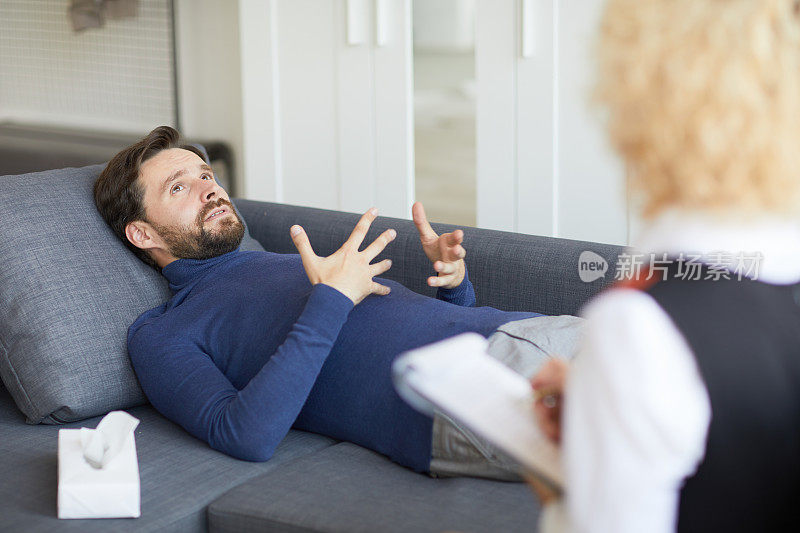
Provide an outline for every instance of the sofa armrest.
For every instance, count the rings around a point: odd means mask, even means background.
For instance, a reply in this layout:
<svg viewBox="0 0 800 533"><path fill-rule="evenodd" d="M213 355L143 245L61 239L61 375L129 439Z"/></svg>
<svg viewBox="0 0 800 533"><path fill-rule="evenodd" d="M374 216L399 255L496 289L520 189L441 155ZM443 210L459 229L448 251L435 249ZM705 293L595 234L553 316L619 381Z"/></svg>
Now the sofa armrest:
<svg viewBox="0 0 800 533"><path fill-rule="evenodd" d="M490 306L505 310L530 311L552 315L563 314L575 315L586 301L612 281L616 260L623 247L612 245L466 227L462 227L465 233L464 246L467 251L466 261L470 279L474 285L479 306ZM278 253L297 253L289 234L289 229L294 223L303 226L316 253L321 256L329 255L339 248L349 235L359 218L359 214L241 199L235 199L236 205L246 220L252 235L266 250ZM387 228L395 228L399 235L376 260L391 258L394 266L382 277L395 280L419 293L435 297L435 289L427 286L426 278L434 272L419 243L418 233L411 220L377 217L365 241L366 245ZM609 270L604 277L589 283L581 281L578 272L578 257L585 250L593 251L608 262ZM431 224L438 233L453 231L457 226L445 224Z"/></svg>

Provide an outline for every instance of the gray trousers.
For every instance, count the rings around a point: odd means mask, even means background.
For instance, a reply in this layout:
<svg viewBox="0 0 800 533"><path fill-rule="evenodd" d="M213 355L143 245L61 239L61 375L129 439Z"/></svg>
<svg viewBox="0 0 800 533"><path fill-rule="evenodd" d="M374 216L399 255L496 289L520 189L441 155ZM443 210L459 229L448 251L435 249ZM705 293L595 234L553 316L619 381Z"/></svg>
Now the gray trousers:
<svg viewBox="0 0 800 533"><path fill-rule="evenodd" d="M512 322L503 325L489 337L488 353L511 369L527 378L531 378L548 359L555 356L570 359L575 355L583 326L584 319L568 315L536 317ZM472 476L509 481L522 481L521 467L492 444L463 427L443 413L434 412L430 473L432 477Z"/></svg>

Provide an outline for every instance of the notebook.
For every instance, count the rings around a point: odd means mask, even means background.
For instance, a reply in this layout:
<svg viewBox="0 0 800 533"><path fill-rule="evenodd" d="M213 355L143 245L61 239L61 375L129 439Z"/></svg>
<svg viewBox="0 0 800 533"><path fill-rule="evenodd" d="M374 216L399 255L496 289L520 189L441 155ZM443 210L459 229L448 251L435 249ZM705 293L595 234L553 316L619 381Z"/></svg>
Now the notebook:
<svg viewBox="0 0 800 533"><path fill-rule="evenodd" d="M437 409L497 446L532 474L555 490L560 492L564 484L559 448L546 438L537 425L533 410L533 392L529 380L506 367L487 353L487 340L477 333L466 333L401 354L392 365L393 379L399 395L414 408L430 416Z"/></svg>

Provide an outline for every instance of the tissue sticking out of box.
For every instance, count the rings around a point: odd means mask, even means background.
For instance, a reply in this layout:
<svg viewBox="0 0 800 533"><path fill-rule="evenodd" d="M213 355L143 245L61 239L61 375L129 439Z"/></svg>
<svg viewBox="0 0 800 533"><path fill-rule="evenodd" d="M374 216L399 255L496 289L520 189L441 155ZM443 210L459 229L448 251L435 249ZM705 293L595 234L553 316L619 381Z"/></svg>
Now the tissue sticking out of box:
<svg viewBox="0 0 800 533"><path fill-rule="evenodd" d="M126 412L117 410L109 412L99 423L95 429L87 428L81 428L81 442L84 459L94 468L103 468L120 452L126 439L139 424L139 420Z"/></svg>

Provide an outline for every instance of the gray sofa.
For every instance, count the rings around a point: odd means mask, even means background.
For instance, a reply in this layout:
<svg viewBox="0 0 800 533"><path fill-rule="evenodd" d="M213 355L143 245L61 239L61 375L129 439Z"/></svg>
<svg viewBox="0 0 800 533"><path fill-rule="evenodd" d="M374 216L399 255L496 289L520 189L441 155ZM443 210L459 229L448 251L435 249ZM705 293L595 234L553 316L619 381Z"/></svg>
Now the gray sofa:
<svg viewBox="0 0 800 533"><path fill-rule="evenodd" d="M269 461L260 464L234 459L214 450L160 415L148 404L125 409L141 421L135 433L141 480L141 517L135 519L57 520L57 433L60 428L96 427L101 416L61 425L29 425L4 386L0 387L0 531L267 531L300 532L405 531L535 531L540 506L526 485L469 478L435 479L412 472L371 451L319 435L292 430ZM613 265L621 249L615 246L469 228L465 228L468 268L480 305L553 314L576 314L582 305L609 282L611 275L588 284L578 277L578 257L583 250L592 250ZM239 199L234 203L247 222L250 233L267 251L294 253L287 231L295 223L305 226L317 254L331 254L348 236L359 215ZM412 222L381 217L374 223L367 241L389 226L398 229L398 238L384 253L395 265L386 275L423 294L434 294L424 281L432 270L420 247ZM433 225L439 231L451 230L451 226Z"/></svg>

